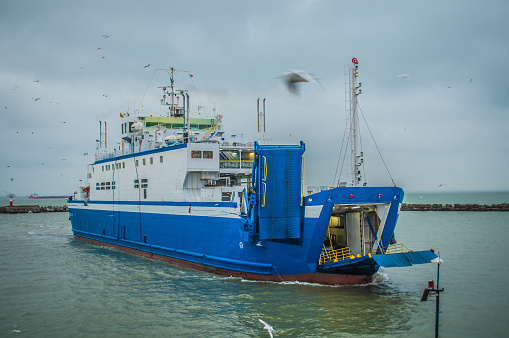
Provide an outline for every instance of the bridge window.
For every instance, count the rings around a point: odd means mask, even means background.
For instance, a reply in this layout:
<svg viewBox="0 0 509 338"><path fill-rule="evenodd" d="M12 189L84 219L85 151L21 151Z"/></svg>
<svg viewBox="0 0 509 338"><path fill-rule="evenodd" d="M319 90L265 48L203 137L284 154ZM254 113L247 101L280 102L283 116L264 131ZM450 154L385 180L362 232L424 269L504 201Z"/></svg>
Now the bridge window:
<svg viewBox="0 0 509 338"><path fill-rule="evenodd" d="M213 152L211 151L203 151L203 158L212 159L213 157Z"/></svg>
<svg viewBox="0 0 509 338"><path fill-rule="evenodd" d="M193 150L191 153L191 157L194 158L201 158L202 156L202 152L200 151Z"/></svg>

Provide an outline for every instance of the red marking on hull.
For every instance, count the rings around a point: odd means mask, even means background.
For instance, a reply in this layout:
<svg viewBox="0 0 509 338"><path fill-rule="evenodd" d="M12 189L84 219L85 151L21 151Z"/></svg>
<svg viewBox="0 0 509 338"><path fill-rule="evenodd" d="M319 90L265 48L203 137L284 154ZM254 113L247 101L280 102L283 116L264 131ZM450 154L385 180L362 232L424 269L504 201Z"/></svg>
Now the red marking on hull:
<svg viewBox="0 0 509 338"><path fill-rule="evenodd" d="M372 282L372 275L356 275L340 274L318 273L313 273L286 275L267 275L242 272L220 268L161 255L135 249L79 236L74 236L78 239L96 245L111 247L128 253L156 260L167 262L174 265L199 271L225 276L238 277L250 280L279 282L292 281L330 285L349 285L366 284Z"/></svg>

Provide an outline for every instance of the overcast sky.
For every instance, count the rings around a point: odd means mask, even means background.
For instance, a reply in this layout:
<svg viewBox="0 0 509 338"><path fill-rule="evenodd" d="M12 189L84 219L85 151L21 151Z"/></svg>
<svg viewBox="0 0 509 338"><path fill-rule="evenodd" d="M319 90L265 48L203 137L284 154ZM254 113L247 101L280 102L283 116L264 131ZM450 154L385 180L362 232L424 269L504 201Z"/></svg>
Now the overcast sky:
<svg viewBox="0 0 509 338"><path fill-rule="evenodd" d="M100 121L108 121L108 146L115 146L120 134L119 113L137 108L156 115L160 96L158 86L168 85L168 75L154 69L173 67L193 73L193 83L183 74L176 76L177 88L190 90L192 112L201 104L210 114L214 108L223 115L225 128L231 132L244 133L246 141L256 138L256 99L266 98L267 139L284 143L306 142L305 185L334 185L336 170L345 123L345 87L344 66L357 57L363 92L360 96L362 144L365 156L365 175L369 185L392 185L391 179L377 152L365 123L365 117L394 182L408 192L429 191L474 191L509 190L509 20L509 1L216 1L28 1L0 0L0 75L1 143L0 194L71 194L86 176L86 165L93 162ZM291 69L303 69L319 77L324 89L302 84L300 99L289 94L277 76Z"/></svg>

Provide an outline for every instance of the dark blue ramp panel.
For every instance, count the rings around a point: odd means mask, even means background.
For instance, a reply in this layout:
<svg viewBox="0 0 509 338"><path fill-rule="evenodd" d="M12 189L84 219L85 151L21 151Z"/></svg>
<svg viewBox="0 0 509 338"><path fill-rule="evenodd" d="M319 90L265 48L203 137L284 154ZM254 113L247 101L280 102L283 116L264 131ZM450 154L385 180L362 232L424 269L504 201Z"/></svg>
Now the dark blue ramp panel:
<svg viewBox="0 0 509 338"><path fill-rule="evenodd" d="M270 146L260 145L258 151L258 155L259 180L257 185L259 197L259 223L260 239L300 239L301 207L302 157L304 150L304 146Z"/></svg>
<svg viewBox="0 0 509 338"><path fill-rule="evenodd" d="M434 259L438 257L433 251L421 251L417 252L410 252L404 253L405 257L413 264L422 264L429 263Z"/></svg>
<svg viewBox="0 0 509 338"><path fill-rule="evenodd" d="M372 259L376 261L379 266L384 267L399 267L410 266L415 264L419 264L430 263L432 259L436 258L437 256L434 252L430 251L421 251L417 252L412 252L389 254L373 255Z"/></svg>
<svg viewBox="0 0 509 338"><path fill-rule="evenodd" d="M412 264L405 256L403 253L399 253L395 254L389 254L373 255L372 258L376 261L379 266L384 267L396 267L411 266Z"/></svg>

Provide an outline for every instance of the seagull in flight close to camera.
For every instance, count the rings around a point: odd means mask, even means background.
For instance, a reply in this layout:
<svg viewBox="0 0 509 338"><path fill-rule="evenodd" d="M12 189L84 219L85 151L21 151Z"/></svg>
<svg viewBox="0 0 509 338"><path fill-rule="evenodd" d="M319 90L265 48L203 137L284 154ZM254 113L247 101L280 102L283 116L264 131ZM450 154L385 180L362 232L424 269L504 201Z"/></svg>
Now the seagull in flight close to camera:
<svg viewBox="0 0 509 338"><path fill-rule="evenodd" d="M304 82L308 82L318 87L323 89L322 85L317 81L318 78L314 76L303 70L294 70L292 69L288 72L284 73L276 78L282 78L285 82L289 91L293 94L299 96L299 91L296 83Z"/></svg>
<svg viewBox="0 0 509 338"><path fill-rule="evenodd" d="M269 333L271 338L273 338L273 331L274 331L273 327L261 319L258 320L263 324L264 324L264 329L267 329Z"/></svg>

